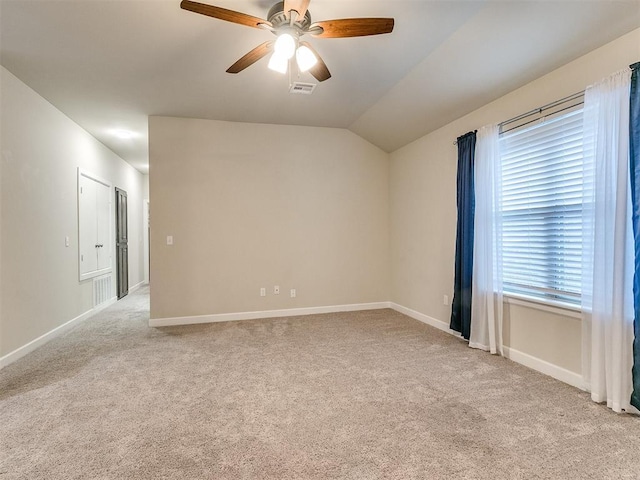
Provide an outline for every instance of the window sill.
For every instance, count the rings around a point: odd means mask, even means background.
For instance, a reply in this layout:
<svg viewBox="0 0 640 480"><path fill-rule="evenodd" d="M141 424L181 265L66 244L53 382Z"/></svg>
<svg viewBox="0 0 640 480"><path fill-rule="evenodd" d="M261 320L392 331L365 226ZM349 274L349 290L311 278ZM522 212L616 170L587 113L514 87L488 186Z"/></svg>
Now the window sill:
<svg viewBox="0 0 640 480"><path fill-rule="evenodd" d="M536 309L553 313L560 315L578 319L582 318L581 308L575 305L559 301L549 300L544 300L537 298L519 294L507 293L503 293L503 298L506 303Z"/></svg>

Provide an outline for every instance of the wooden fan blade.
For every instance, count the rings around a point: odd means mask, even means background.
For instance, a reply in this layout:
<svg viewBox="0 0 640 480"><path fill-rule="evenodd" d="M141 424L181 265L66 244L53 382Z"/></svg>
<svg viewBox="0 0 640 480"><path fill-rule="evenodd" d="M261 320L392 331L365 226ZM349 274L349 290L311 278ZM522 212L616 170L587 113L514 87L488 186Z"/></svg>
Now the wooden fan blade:
<svg viewBox="0 0 640 480"><path fill-rule="evenodd" d="M256 28L260 28L261 24L272 27L272 24L266 20L255 17L242 13L206 4L199 3L189 0L182 0L180 6L183 9L211 17L231 22Z"/></svg>
<svg viewBox="0 0 640 480"><path fill-rule="evenodd" d="M273 41L267 41L257 47L253 49L242 57L231 66L225 72L235 74L245 69L251 65L265 56L273 50Z"/></svg>
<svg viewBox="0 0 640 480"><path fill-rule="evenodd" d="M309 71L320 83L332 77L326 65L316 50L307 42L301 40L300 44L305 46L310 49L317 58L317 62Z"/></svg>
<svg viewBox="0 0 640 480"><path fill-rule="evenodd" d="M294 10L298 12L298 19L303 19L309 6L310 0L284 0L284 12L288 19L290 10Z"/></svg>
<svg viewBox="0 0 640 480"><path fill-rule="evenodd" d="M317 34L312 33L313 36L324 38L339 38L365 36L383 34L389 33L393 31L394 23L394 18L356 18L354 19L340 19L317 22L310 26L310 30L316 27L321 27L323 31Z"/></svg>

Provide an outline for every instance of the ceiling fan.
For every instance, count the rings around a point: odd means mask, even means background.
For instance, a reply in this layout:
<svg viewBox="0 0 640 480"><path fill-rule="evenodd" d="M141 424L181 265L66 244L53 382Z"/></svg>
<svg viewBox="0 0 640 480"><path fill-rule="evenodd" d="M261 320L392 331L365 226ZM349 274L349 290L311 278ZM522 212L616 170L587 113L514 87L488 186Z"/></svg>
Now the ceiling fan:
<svg viewBox="0 0 640 480"><path fill-rule="evenodd" d="M246 54L227 69L228 73L237 74L273 51L269 63L269 68L285 74L295 53L297 67L301 72L308 71L320 82L327 80L331 75L324 61L309 43L300 39L306 34L321 38L342 38L384 34L392 32L394 25L394 18L361 18L329 20L312 23L308 7L311 0L289 0L279 1L269 9L267 20L231 10L189 0L182 0L180 5L182 9L230 22L270 31L278 37L275 41L266 41Z"/></svg>

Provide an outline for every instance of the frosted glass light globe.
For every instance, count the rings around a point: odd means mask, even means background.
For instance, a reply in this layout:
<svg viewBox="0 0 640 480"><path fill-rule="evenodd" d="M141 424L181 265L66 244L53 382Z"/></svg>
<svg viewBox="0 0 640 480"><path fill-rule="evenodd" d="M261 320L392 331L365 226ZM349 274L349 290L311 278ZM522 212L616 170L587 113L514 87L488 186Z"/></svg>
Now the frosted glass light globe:
<svg viewBox="0 0 640 480"><path fill-rule="evenodd" d="M296 58L298 66L301 72L306 72L315 65L318 61L312 50L307 47L303 45L297 49L296 54Z"/></svg>
<svg viewBox="0 0 640 480"><path fill-rule="evenodd" d="M294 55L295 51L296 43L294 39L290 34L286 33L279 35L275 43L274 48L275 53L282 56L288 60Z"/></svg>
<svg viewBox="0 0 640 480"><path fill-rule="evenodd" d="M272 54L268 64L268 68L279 73L284 74L287 72L288 64L288 58L280 54L277 51Z"/></svg>

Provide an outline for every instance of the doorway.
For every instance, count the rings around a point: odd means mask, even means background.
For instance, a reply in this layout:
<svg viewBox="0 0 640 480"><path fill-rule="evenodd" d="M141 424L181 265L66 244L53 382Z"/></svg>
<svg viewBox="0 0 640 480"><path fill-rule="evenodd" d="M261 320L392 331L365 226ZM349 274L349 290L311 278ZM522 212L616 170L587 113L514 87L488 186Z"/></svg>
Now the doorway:
<svg viewBox="0 0 640 480"><path fill-rule="evenodd" d="M116 187L115 189L116 197L116 266L117 288L117 298L120 299L128 294L128 242L127 219L127 192Z"/></svg>

